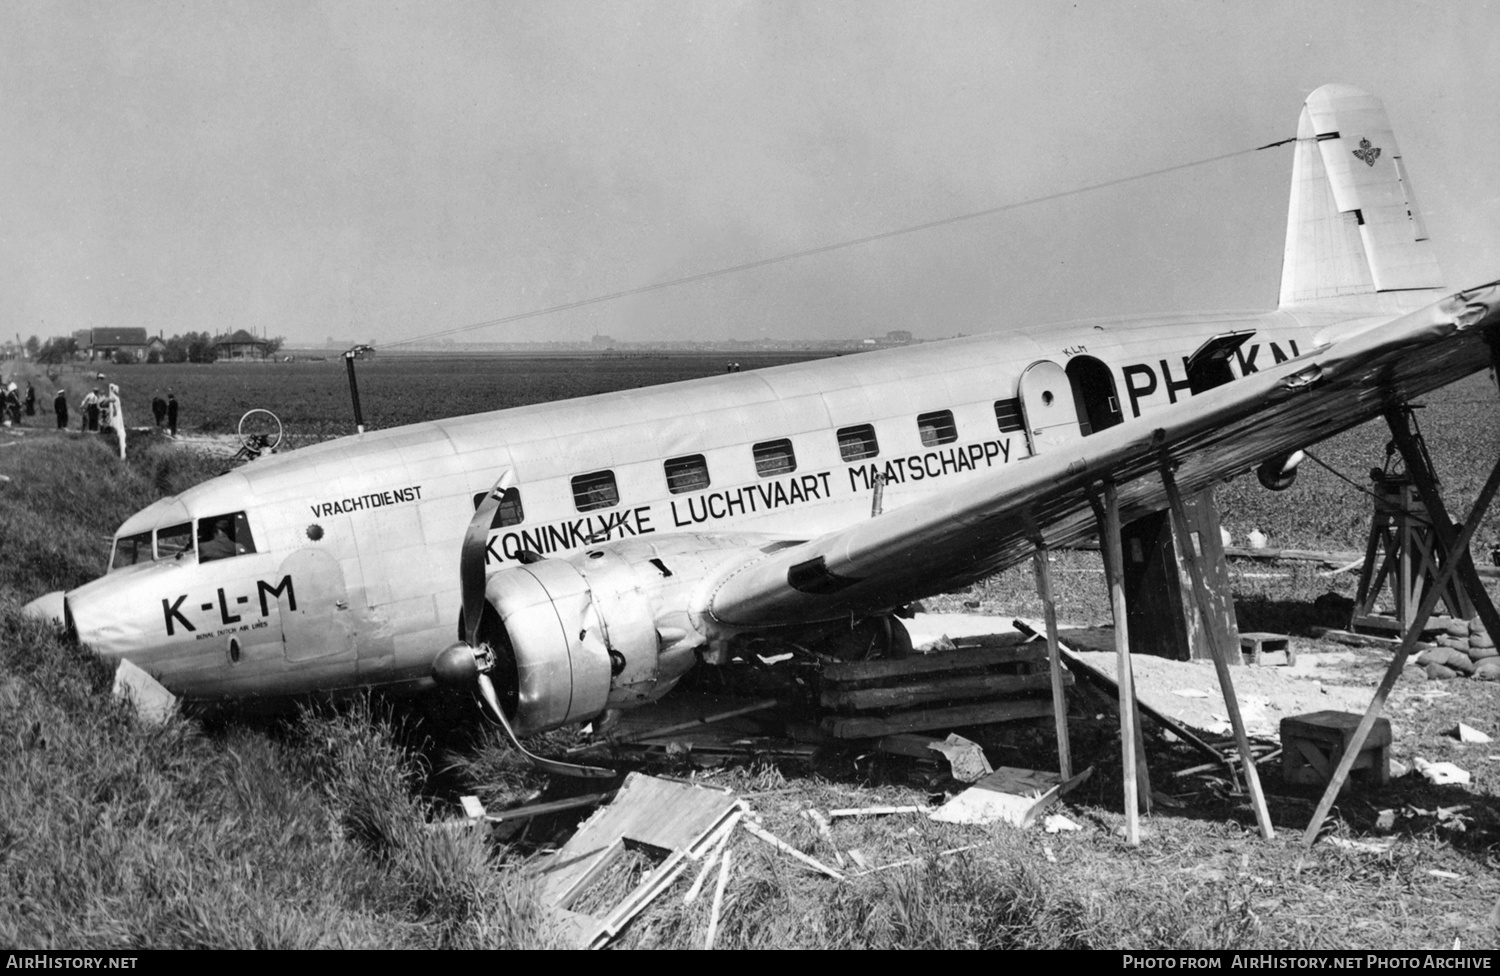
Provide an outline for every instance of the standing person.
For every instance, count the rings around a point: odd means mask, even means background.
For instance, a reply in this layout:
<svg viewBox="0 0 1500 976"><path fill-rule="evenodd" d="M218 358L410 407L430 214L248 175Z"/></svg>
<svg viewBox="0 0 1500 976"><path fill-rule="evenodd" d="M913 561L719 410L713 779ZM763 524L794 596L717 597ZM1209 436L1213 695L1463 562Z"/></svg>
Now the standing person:
<svg viewBox="0 0 1500 976"><path fill-rule="evenodd" d="M159 428L163 426L166 417L167 409L167 404L158 391L154 395L151 406L156 428Z"/></svg>
<svg viewBox="0 0 1500 976"><path fill-rule="evenodd" d="M97 386L84 398L80 405L81 415L81 429L88 432L98 432L99 428L100 398Z"/></svg>
<svg viewBox="0 0 1500 976"><path fill-rule="evenodd" d="M36 394L32 383L28 382L28 385L24 402L26 417L35 416L36 410Z"/></svg>
<svg viewBox="0 0 1500 976"><path fill-rule="evenodd" d="M126 431L118 385L111 383L108 388L109 392L107 397L102 401L103 413L107 419L104 425L104 433L113 435L118 443L120 460L126 459Z"/></svg>
<svg viewBox="0 0 1500 976"><path fill-rule="evenodd" d="M168 395L167 408L167 422L170 435L176 437L178 426L179 409L178 403L173 392L169 390Z"/></svg>
<svg viewBox="0 0 1500 976"><path fill-rule="evenodd" d="M58 430L67 430L69 415L66 390L60 388L56 393L54 400L54 410Z"/></svg>

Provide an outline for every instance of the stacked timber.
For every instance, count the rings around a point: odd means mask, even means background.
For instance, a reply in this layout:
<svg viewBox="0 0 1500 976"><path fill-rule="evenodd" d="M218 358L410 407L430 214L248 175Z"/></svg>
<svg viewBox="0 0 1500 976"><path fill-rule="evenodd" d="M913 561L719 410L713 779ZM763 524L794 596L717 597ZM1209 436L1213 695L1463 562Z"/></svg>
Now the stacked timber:
<svg viewBox="0 0 1500 976"><path fill-rule="evenodd" d="M832 712L821 719L822 730L836 739L857 739L924 730L1052 716L1051 683L1045 642L1029 642L1019 635L1000 635L953 640L951 649L899 659L823 664L818 682L819 705ZM1063 672L1064 684L1072 684L1072 675Z"/></svg>

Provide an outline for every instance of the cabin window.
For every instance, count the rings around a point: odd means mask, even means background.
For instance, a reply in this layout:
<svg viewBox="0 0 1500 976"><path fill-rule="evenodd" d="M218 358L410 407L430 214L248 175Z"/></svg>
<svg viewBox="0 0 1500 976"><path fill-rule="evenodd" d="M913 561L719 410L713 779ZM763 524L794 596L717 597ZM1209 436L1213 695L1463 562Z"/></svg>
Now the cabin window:
<svg viewBox="0 0 1500 976"><path fill-rule="evenodd" d="M996 400L994 404L995 414L998 427L1001 432L1011 432L1024 430L1025 426L1021 413L1019 399Z"/></svg>
<svg viewBox="0 0 1500 976"><path fill-rule="evenodd" d="M524 511L519 488L511 488L504 491L499 505L491 521L490 528L494 529L519 524L524 520ZM481 492L473 495L473 505L476 510L489 492Z"/></svg>
<svg viewBox="0 0 1500 976"><path fill-rule="evenodd" d="M942 410L920 415L916 420L922 444L926 446L934 446L955 441L958 437L952 411Z"/></svg>
<svg viewBox="0 0 1500 976"><path fill-rule="evenodd" d="M193 549L193 526L191 522L159 529L156 533L156 559L173 558Z"/></svg>
<svg viewBox="0 0 1500 976"><path fill-rule="evenodd" d="M665 460L664 469L669 491L674 494L691 492L707 489L711 484L705 457L700 454Z"/></svg>
<svg viewBox="0 0 1500 976"><path fill-rule="evenodd" d="M878 455L878 444L873 426L867 424L843 428L837 431L838 442L842 460L848 462Z"/></svg>
<svg viewBox="0 0 1500 976"><path fill-rule="evenodd" d="M202 519L198 521L197 544L199 562L203 563L257 551L245 512L236 512Z"/></svg>
<svg viewBox="0 0 1500 976"><path fill-rule="evenodd" d="M117 539L111 561L110 569L116 569L132 565L140 562L149 562L153 559L152 540L152 533L149 531Z"/></svg>
<svg viewBox="0 0 1500 976"><path fill-rule="evenodd" d="M610 470L575 476L571 482L577 510L583 512L611 507L619 504L619 496L614 474Z"/></svg>
<svg viewBox="0 0 1500 976"><path fill-rule="evenodd" d="M757 472L760 477L771 477L793 472L796 468L796 461L791 441L787 438L753 445L753 453Z"/></svg>

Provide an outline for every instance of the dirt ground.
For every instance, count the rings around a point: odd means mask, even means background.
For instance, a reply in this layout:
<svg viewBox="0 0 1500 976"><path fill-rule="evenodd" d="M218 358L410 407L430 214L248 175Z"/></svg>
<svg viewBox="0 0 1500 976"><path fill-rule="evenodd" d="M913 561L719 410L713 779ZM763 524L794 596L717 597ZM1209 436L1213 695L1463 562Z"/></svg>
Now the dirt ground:
<svg viewBox="0 0 1500 976"><path fill-rule="evenodd" d="M1352 650L1315 651L1304 644L1294 666L1246 665L1231 668L1231 681L1249 734L1276 738L1283 717L1327 710L1364 713L1371 699L1375 686L1358 681L1349 668L1364 656ZM1132 667L1138 699L1144 704L1193 729L1217 735L1230 735L1229 719L1214 665L1209 661L1175 661L1139 654L1132 656ZM1061 631L1060 641L1079 652L1080 659L1113 677L1117 666L1111 629L1105 628ZM1397 682L1404 689L1425 684L1420 672L1412 669Z"/></svg>

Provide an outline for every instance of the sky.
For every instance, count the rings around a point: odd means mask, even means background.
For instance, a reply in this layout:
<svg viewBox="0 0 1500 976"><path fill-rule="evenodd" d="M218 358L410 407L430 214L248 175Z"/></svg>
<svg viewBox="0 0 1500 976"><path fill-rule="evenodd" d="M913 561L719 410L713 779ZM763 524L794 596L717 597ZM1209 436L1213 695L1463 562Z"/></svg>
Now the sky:
<svg viewBox="0 0 1500 976"><path fill-rule="evenodd" d="M84 327L140 326L155 334L244 329L301 345L334 337L389 345L444 333L459 341L854 338L900 329L928 339L1103 315L1274 307L1278 290L1292 152L1287 145L1080 193L1067 192L1236 152L1292 136L1306 94L1329 81L1357 85L1383 99L1449 284L1456 288L1500 279L1500 2L898 2L659 2L572 0L410 2L8 0L0 6L0 336L63 335ZM482 329L469 326L1059 194L1044 202Z"/></svg>

